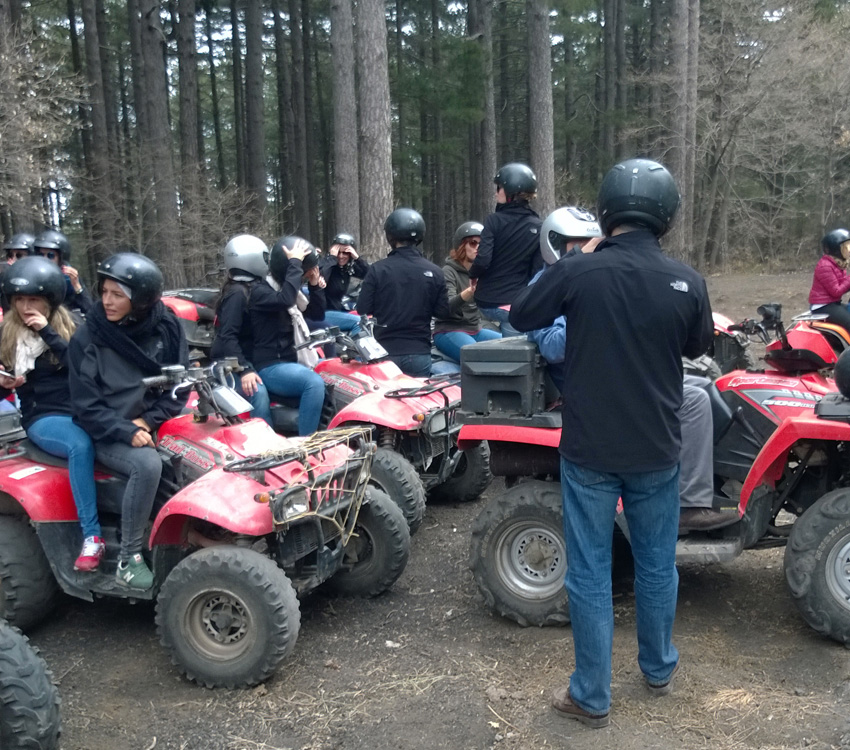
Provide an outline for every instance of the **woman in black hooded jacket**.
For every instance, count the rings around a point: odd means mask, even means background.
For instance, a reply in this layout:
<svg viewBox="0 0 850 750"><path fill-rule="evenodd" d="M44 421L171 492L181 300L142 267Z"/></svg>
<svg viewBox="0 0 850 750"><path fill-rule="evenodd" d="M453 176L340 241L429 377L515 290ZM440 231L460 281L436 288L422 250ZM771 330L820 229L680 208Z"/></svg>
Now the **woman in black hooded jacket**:
<svg viewBox="0 0 850 750"><path fill-rule="evenodd" d="M148 589L153 583L153 576L142 555L144 530L152 508L161 475L161 462L152 436L162 423L180 413L183 405L170 399L169 392L144 388L142 378L160 374L163 365L188 365L188 349L180 322L160 301L163 282L161 273L153 261L134 253L119 253L104 261L98 269L98 288L100 296L70 344L70 385L75 421L92 437L98 461L128 477L122 507L121 546L116 578L122 584L134 589Z"/></svg>

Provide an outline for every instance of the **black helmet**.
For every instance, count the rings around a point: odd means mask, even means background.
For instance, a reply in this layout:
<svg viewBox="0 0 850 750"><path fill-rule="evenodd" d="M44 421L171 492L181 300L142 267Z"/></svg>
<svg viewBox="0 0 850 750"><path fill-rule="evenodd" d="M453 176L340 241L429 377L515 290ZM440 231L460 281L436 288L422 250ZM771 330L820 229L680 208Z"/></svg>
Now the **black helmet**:
<svg viewBox="0 0 850 750"><path fill-rule="evenodd" d="M35 236L29 233L17 233L4 243L2 249L7 255L11 252L18 251L25 251L31 255L35 240Z"/></svg>
<svg viewBox="0 0 850 750"><path fill-rule="evenodd" d="M409 208L397 208L387 218L384 225L385 235L391 246L396 242L407 242L418 245L423 241L426 227L423 217L416 210Z"/></svg>
<svg viewBox="0 0 850 750"><path fill-rule="evenodd" d="M41 248L51 250L58 251L60 255L59 259L61 263L65 264L69 263L71 255L71 246L69 241L63 233L48 228L36 236L34 243L34 250Z"/></svg>
<svg viewBox="0 0 850 750"><path fill-rule="evenodd" d="M842 257L841 252L841 248L842 244L850 239L850 232L842 228L833 230L828 233L822 238L821 245L824 252L835 257Z"/></svg>
<svg viewBox="0 0 850 750"><path fill-rule="evenodd" d="M509 200L519 193L534 193L537 189L537 179L535 174L529 166L525 164L516 162L506 164L499 169L494 178L495 186L504 188L506 196Z"/></svg>
<svg viewBox="0 0 850 750"><path fill-rule="evenodd" d="M52 309L57 307L64 301L66 289L66 281L59 267L51 261L41 257L27 257L19 260L4 273L0 282L0 289L5 299L10 300L15 295L39 296L45 298Z"/></svg>
<svg viewBox="0 0 850 750"><path fill-rule="evenodd" d="M117 282L130 289L132 293L131 297L133 314L137 317L151 309L161 299L163 286L163 277L161 271L153 261L146 257L132 252L120 252L108 258L100 264L97 270L99 293L102 293L103 280L109 279Z"/></svg>
<svg viewBox="0 0 850 750"><path fill-rule="evenodd" d="M637 158L619 163L606 174L601 184L597 200L599 220L603 231L609 237L613 229L623 224L633 224L644 226L659 237L667 231L679 205L680 196L672 175L659 163L647 159Z"/></svg>
<svg viewBox="0 0 850 750"><path fill-rule="evenodd" d="M305 272L318 265L318 253L313 245L299 236L289 235L278 239L272 247L269 260L269 270L272 276L279 284L283 283L286 277L286 271L289 264L289 257L286 251L291 251L297 241L301 240L309 243L309 250L302 261L302 270Z"/></svg>
<svg viewBox="0 0 850 750"><path fill-rule="evenodd" d="M350 246L357 250L357 243L355 237L351 233L341 232L336 234L332 241L332 245L341 245Z"/></svg>
<svg viewBox="0 0 850 750"><path fill-rule="evenodd" d="M452 248L455 249L459 247L463 241L471 237L480 236L483 231L483 224L473 221L467 221L460 225L456 230L453 236L452 244Z"/></svg>

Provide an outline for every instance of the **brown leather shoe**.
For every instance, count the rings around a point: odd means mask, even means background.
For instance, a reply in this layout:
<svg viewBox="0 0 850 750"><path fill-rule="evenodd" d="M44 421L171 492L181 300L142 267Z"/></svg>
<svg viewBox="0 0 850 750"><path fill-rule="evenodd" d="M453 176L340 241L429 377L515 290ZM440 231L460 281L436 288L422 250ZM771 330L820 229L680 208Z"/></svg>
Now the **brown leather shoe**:
<svg viewBox="0 0 850 750"><path fill-rule="evenodd" d="M669 695L673 690L676 676L679 670L679 663L677 662L667 681L661 684L652 684L648 682L645 683L651 695L658 697Z"/></svg>
<svg viewBox="0 0 850 750"><path fill-rule="evenodd" d="M556 689L552 694L551 705L553 709L566 718L572 719L592 728L602 728L608 726L610 721L608 713L602 714L591 714L573 703L569 694L569 687L565 685Z"/></svg>
<svg viewBox="0 0 850 750"><path fill-rule="evenodd" d="M733 509L721 510L704 507L684 508L680 510L679 532L713 530L728 526L740 520L739 512Z"/></svg>

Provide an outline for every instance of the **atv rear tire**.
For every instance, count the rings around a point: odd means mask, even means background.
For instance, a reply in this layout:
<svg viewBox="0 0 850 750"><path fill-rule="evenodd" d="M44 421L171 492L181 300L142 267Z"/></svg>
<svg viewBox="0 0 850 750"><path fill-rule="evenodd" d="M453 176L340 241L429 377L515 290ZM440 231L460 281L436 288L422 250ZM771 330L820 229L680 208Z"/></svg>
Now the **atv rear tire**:
<svg viewBox="0 0 850 750"><path fill-rule="evenodd" d="M0 746L5 750L55 750L58 746L60 731L60 702L57 688L45 663L21 632L0 620Z"/></svg>
<svg viewBox="0 0 850 750"><path fill-rule="evenodd" d="M460 456L454 472L445 482L432 488L429 494L429 498L440 502L467 502L477 500L488 487L493 478L489 466L490 456L489 445L485 440L466 450L460 451Z"/></svg>
<svg viewBox="0 0 850 750"><path fill-rule="evenodd" d="M59 588L35 531L25 517L2 515L0 519L0 616L19 629L26 631L42 621L51 611L55 605Z"/></svg>
<svg viewBox="0 0 850 750"><path fill-rule="evenodd" d="M362 505L354 529L356 535L350 538L344 552L344 568L330 579L329 585L339 593L350 596L365 597L374 597L388 590L404 571L409 555L410 537L406 522L399 508L386 494L375 488L368 488L368 501Z"/></svg>
<svg viewBox="0 0 850 750"><path fill-rule="evenodd" d="M792 527L785 553L784 564L785 575L792 597L807 623L817 631L850 646L850 488L841 488L828 493L818 500L798 518Z"/></svg>
<svg viewBox="0 0 850 750"><path fill-rule="evenodd" d="M470 565L476 582L488 607L499 614L525 626L563 625L569 623L569 611L564 581L567 566L566 547L564 539L560 484L534 480L518 484L490 501L473 524Z"/></svg>
<svg viewBox="0 0 850 750"><path fill-rule="evenodd" d="M265 681L294 649L300 626L300 612L294 589L284 572L270 559L252 550L230 546L218 546L203 549L182 560L167 577L158 597L156 621L161 641L176 666L191 680L208 687L249 687Z"/></svg>
<svg viewBox="0 0 850 750"><path fill-rule="evenodd" d="M382 491L400 508L405 518L411 535L417 531L424 518L426 501L424 487L413 465L404 456L385 448L378 448L372 460L370 484Z"/></svg>

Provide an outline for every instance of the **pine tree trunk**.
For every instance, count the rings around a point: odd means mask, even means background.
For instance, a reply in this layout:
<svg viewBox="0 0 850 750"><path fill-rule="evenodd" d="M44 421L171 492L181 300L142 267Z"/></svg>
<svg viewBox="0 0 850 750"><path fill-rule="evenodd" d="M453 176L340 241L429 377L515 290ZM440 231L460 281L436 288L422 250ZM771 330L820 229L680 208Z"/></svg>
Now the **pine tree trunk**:
<svg viewBox="0 0 850 750"><path fill-rule="evenodd" d="M227 183L224 155L220 110L218 91L211 16L214 8L213 0L204 0L205 35L207 46L207 60L209 69L211 102L213 118L214 137L216 150L217 179L219 189L223 190Z"/></svg>
<svg viewBox="0 0 850 750"><path fill-rule="evenodd" d="M237 9L237 0L231 0L230 9L232 49L232 67L234 110L235 157L237 185L244 187L246 183L245 126L244 90L242 70L241 40L239 30L239 21Z"/></svg>
<svg viewBox="0 0 850 750"><path fill-rule="evenodd" d="M535 205L541 216L546 217L555 207L554 152L554 133L551 64L551 37L549 27L549 0L528 0L527 5L529 29L529 122L531 162L538 178L538 198Z"/></svg>
<svg viewBox="0 0 850 750"><path fill-rule="evenodd" d="M386 255L386 243L382 226L393 207L393 193L391 149L390 102L386 24L383 0L360 0L357 5L356 17L359 82L359 107L361 142L360 155L361 232L362 254L372 259Z"/></svg>
<svg viewBox="0 0 850 750"><path fill-rule="evenodd" d="M280 0L272 0L272 6L274 27L277 110L278 116L278 172L277 176L278 188L278 203L277 232L282 235L286 228L294 224L291 167L294 162L291 157L294 138L291 102L291 80L284 27L281 15Z"/></svg>
<svg viewBox="0 0 850 750"><path fill-rule="evenodd" d="M305 89L303 37L301 31L301 11L300 0L289 0L290 22L290 37L292 48L292 96L294 151L294 158L292 165L295 177L295 225L293 231L305 235L309 234L311 221L311 200L308 175L307 144L307 126L305 104Z"/></svg>
<svg viewBox="0 0 850 750"><path fill-rule="evenodd" d="M335 220L335 231L351 232L356 238L360 239L360 198L358 174L358 140L355 74L354 33L352 6L351 0L331 0L331 40L333 60L334 80L333 92L334 104Z"/></svg>
<svg viewBox="0 0 850 750"><path fill-rule="evenodd" d="M246 101L246 186L250 193L256 221L262 226L262 218L266 204L266 181L264 125L263 70L263 18L260 0L247 0L245 15L246 37L246 85L245 89Z"/></svg>

